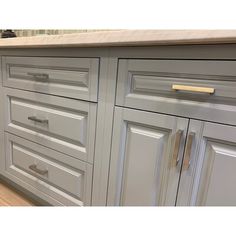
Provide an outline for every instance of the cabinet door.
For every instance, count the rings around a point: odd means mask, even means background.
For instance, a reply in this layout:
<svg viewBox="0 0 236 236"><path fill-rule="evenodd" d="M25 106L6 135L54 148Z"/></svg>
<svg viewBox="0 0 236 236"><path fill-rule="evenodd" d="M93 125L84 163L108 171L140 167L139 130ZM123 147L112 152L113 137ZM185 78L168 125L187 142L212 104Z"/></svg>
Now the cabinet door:
<svg viewBox="0 0 236 236"><path fill-rule="evenodd" d="M188 119L178 118L173 116L163 115L148 112L140 111L124 108L116 107L115 112L114 129L113 134L108 194L108 205L133 206L175 205L180 169L180 165L182 160L185 139L188 123Z"/></svg>
<svg viewBox="0 0 236 236"><path fill-rule="evenodd" d="M208 206L236 206L236 190L235 186L236 180L236 127L190 120L188 136L180 181L179 191L177 201L177 205ZM192 144L188 146L190 134L195 134Z"/></svg>

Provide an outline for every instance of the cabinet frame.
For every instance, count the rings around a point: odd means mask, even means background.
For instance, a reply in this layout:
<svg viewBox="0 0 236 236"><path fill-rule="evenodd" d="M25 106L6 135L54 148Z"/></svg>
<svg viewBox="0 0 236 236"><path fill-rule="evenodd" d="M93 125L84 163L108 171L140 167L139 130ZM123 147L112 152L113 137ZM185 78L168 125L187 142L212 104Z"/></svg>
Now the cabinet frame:
<svg viewBox="0 0 236 236"><path fill-rule="evenodd" d="M116 80L117 64L118 59L122 58L127 59L131 58L138 59L182 59L186 60L190 59L209 60L236 60L236 44L221 44L219 45L171 45L155 46L121 47L105 47L55 48L8 48L0 49L0 57L5 56L24 56L55 57L82 57L91 58L95 57L100 58L99 83L98 94L97 127L95 150L95 154L93 174L94 174L93 182L92 205L98 206L98 205L102 206L106 205L107 195L107 188L110 157L111 142L115 103ZM4 142L4 109L0 102L0 146L2 147L0 151L0 163L1 175L5 175L3 170L5 153ZM229 122L224 114L223 116L218 116L219 120L216 120L216 122L236 124L235 120ZM0 85L0 97L3 101L3 87ZM198 119L207 120L207 116L199 116ZM1 82L2 84L2 73L0 73Z"/></svg>

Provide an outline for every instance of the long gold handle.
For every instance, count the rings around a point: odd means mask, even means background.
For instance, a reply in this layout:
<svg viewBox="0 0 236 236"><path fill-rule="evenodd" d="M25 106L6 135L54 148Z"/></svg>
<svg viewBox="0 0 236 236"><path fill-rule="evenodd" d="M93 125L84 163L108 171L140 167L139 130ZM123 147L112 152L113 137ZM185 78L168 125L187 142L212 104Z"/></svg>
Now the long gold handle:
<svg viewBox="0 0 236 236"><path fill-rule="evenodd" d="M44 175L48 174L48 170L42 170L37 167L37 165L33 164L29 166L29 170L30 169L37 173L37 174Z"/></svg>
<svg viewBox="0 0 236 236"><path fill-rule="evenodd" d="M189 168L190 164L191 153L193 144L193 139L194 141L195 134L194 132L190 132L188 136L186 147L185 157L184 158L183 165L183 169L186 170Z"/></svg>
<svg viewBox="0 0 236 236"><path fill-rule="evenodd" d="M215 90L214 88L206 87L198 87L194 86L180 85L173 84L172 87L173 90L178 91L182 91L197 92L203 93L214 94Z"/></svg>
<svg viewBox="0 0 236 236"><path fill-rule="evenodd" d="M174 148L173 155L173 159L175 163L175 165L178 165L179 160L178 155L179 157L179 152L181 139L183 132L183 130L179 130L176 132L175 139Z"/></svg>

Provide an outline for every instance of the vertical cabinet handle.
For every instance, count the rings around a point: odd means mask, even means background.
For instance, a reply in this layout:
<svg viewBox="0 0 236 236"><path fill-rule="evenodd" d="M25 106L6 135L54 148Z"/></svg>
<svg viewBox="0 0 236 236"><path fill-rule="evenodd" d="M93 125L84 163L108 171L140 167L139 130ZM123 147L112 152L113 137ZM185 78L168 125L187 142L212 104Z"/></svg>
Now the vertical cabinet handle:
<svg viewBox="0 0 236 236"><path fill-rule="evenodd" d="M174 148L173 155L173 159L175 163L175 165L178 165L179 159L179 150L180 148L181 138L183 134L183 130L178 130L176 133L175 137Z"/></svg>
<svg viewBox="0 0 236 236"><path fill-rule="evenodd" d="M194 132L190 132L188 136L186 147L186 150L184 159L183 164L183 169L186 170L188 169L190 165L191 155L193 145L193 141L195 136L195 133Z"/></svg>

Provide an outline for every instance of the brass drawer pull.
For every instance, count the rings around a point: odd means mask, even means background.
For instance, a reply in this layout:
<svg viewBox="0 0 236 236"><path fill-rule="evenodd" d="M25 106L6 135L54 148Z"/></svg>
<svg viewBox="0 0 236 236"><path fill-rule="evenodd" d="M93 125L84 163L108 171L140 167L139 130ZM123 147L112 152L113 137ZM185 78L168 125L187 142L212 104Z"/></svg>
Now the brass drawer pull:
<svg viewBox="0 0 236 236"><path fill-rule="evenodd" d="M34 78L38 79L42 79L46 80L49 79L49 75L45 73L38 73L28 72L27 75L32 76Z"/></svg>
<svg viewBox="0 0 236 236"><path fill-rule="evenodd" d="M29 118L28 116L28 120L29 120L40 123L44 123L48 124L48 120L46 119L41 119L34 116L30 116Z"/></svg>
<svg viewBox="0 0 236 236"><path fill-rule="evenodd" d="M173 159L175 163L176 167L178 164L179 160L178 156L179 158L179 152L181 140L182 134L183 134L183 130L179 130L176 132L174 146Z"/></svg>
<svg viewBox="0 0 236 236"><path fill-rule="evenodd" d="M178 85L174 85L176 84L172 85L172 89L176 91L182 91L197 92L203 93L214 94L215 90L214 88L206 87L198 87L194 86Z"/></svg>
<svg viewBox="0 0 236 236"><path fill-rule="evenodd" d="M44 175L48 174L48 170L42 170L37 168L37 165L33 164L29 166L29 170L30 169L38 174L43 175Z"/></svg>
<svg viewBox="0 0 236 236"><path fill-rule="evenodd" d="M195 137L195 133L194 132L190 132L190 134L188 136L186 147L185 157L184 158L183 165L183 169L186 170L188 169L190 165L190 161L192 149L194 137Z"/></svg>

